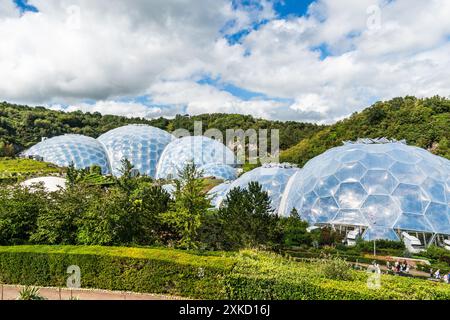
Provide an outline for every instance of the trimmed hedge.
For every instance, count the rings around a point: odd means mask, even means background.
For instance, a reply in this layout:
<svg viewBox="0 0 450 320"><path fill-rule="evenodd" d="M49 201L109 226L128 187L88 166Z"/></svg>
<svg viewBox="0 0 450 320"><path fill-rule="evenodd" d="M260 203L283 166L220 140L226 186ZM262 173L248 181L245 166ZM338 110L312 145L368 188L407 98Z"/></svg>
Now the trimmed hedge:
<svg viewBox="0 0 450 320"><path fill-rule="evenodd" d="M206 298L221 299L226 298L223 289L223 278L233 267L232 261L224 257L216 256L203 256L170 249L148 249L93 247L63 247L33 246L21 246L17 247L0 247L0 282L10 284L65 287L68 275L66 271L69 265L78 265L81 270L81 284L83 288L93 288L175 295L196 298Z"/></svg>
<svg viewBox="0 0 450 320"><path fill-rule="evenodd" d="M243 251L239 253L207 253L191 252L168 249L67 246L19 246L15 247L0 247L0 283L45 286L65 286L67 277L66 270L69 265L78 265L81 269L82 288L92 288L174 295L202 299L366 299L450 299L450 286L421 280L389 276L382 276L382 289L372 290L366 286L367 273L352 271L353 279L349 281L332 280L324 277L320 272L320 267L312 263L298 263L274 254L251 251Z"/></svg>

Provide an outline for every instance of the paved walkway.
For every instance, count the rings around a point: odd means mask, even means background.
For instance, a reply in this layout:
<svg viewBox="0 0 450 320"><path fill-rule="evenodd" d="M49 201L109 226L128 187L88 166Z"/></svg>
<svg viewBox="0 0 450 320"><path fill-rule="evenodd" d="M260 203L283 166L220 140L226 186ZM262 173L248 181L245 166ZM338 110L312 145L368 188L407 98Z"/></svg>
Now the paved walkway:
<svg viewBox="0 0 450 320"><path fill-rule="evenodd" d="M72 298L80 300L182 300L183 298L179 297L159 295L149 294L143 294L128 292L112 291L88 289L79 289L75 290L54 288L43 288L39 287L39 294L50 300L70 300ZM0 300L16 300L23 286L0 285Z"/></svg>

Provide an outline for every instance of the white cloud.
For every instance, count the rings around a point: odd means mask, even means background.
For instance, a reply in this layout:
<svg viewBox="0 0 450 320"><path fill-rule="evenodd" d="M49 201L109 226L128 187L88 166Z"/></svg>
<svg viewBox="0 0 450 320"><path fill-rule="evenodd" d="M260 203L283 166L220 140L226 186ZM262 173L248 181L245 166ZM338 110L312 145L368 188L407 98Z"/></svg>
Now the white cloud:
<svg viewBox="0 0 450 320"><path fill-rule="evenodd" d="M249 114L263 118L284 118L289 119L286 104L271 100L259 99L253 99L248 101L244 101L227 92L221 91L210 85L201 85L194 82L187 81L183 82L165 82L156 84L149 89L149 93L156 104L165 104L179 106L186 106L186 113L191 114L216 113L232 113Z"/></svg>
<svg viewBox="0 0 450 320"><path fill-rule="evenodd" d="M446 0L358 0L319 0L310 7L308 17L276 18L270 1L251 1L251 6L233 8L230 1L147 0L29 0L40 12L21 15L11 1L2 0L0 4L0 74L0 99L33 104L69 104L73 109L123 115L156 116L178 113L235 112L270 118L325 122L335 121L378 100L405 95L428 96L438 94L446 96L450 94L450 23L450 2ZM244 100L210 85L195 82L205 76L209 76L248 90L264 94L267 98ZM249 28L253 23L264 19L269 22L252 31L238 44L231 45L223 38L223 32L232 33ZM157 108L135 103L123 103L123 97L148 95ZM368 28L368 22L379 19L380 25L375 30ZM368 10L374 3L380 7L379 17ZM324 58L319 48L332 54ZM81 102L95 99L94 105Z"/></svg>
<svg viewBox="0 0 450 320"><path fill-rule="evenodd" d="M58 110L63 110L69 112L77 111L90 112L98 112L102 114L125 116L126 117L156 118L163 116L168 116L173 114L174 110L165 109L158 107L149 107L140 103L130 102L104 101L98 101L94 104L84 103L76 104L66 107L59 105L54 105L50 106L51 109Z"/></svg>

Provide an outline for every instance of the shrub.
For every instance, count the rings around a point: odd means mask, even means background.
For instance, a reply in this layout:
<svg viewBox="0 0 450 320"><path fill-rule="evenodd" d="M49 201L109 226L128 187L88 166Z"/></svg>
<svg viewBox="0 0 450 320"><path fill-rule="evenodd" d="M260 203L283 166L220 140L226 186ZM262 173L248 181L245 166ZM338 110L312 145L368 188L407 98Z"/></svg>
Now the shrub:
<svg viewBox="0 0 450 320"><path fill-rule="evenodd" d="M27 286L21 290L17 299L18 300L47 300L42 296L40 295L39 290L40 289L36 288Z"/></svg>
<svg viewBox="0 0 450 320"><path fill-rule="evenodd" d="M342 280L347 281L352 279L352 275L351 268L350 264L339 256L325 255L316 262L319 269L323 272L324 276L330 279L337 280Z"/></svg>

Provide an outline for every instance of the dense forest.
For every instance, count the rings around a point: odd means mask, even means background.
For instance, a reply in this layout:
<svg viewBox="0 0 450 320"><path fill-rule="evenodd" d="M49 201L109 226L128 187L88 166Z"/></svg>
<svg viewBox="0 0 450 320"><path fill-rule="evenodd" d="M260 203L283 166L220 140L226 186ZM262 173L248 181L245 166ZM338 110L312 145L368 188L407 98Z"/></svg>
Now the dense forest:
<svg viewBox="0 0 450 320"><path fill-rule="evenodd" d="M308 138L302 140L296 145L281 153L281 160L298 164L302 166L309 160L332 147L342 145L342 141L355 140L362 138L370 138L385 137L398 140L405 139L408 144L418 146L428 150L433 153L450 159L450 100L439 97L420 99L413 97L397 98L384 102L379 102L359 113L355 113L350 117L331 126L327 127Z"/></svg>
<svg viewBox="0 0 450 320"><path fill-rule="evenodd" d="M52 137L68 133L81 134L96 138L100 135L112 129L129 124L147 124L171 132L177 129L186 129L193 133L195 121L202 121L204 131L213 128L218 129L225 133L225 129L270 129L280 129L280 146L282 150L293 146L303 139L323 129L323 127L317 125L292 121L286 122L257 119L251 116L234 114L212 114L195 116L179 115L172 119L160 118L154 119L132 118L110 115L103 115L99 113L67 112L50 110L42 107L34 107L15 105L4 102L0 104L0 156L11 156L41 141L42 137Z"/></svg>

